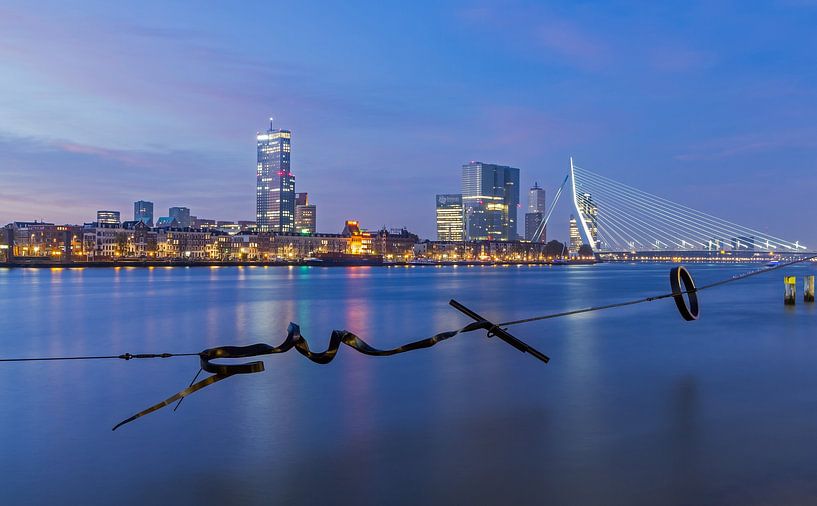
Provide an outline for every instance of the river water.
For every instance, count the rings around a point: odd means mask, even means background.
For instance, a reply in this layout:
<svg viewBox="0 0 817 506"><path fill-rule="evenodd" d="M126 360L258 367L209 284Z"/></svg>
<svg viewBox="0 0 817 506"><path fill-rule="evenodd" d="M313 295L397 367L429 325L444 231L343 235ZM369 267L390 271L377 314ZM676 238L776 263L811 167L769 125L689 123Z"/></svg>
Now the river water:
<svg viewBox="0 0 817 506"><path fill-rule="evenodd" d="M432 348L391 357L366 357L344 346L332 364L318 366L293 351L265 358L266 372L229 378L187 398L176 413L168 407L112 432L114 424L186 387L198 369L196 357L154 360L15 363L0 364L0 504L692 504L817 504L817 306L784 307L782 274L815 274L815 266L795 266L701 293L701 320L685 323L669 300L512 327L512 332L552 357L547 366L497 340L475 333L461 335ZM601 264L592 266L335 268L294 267L242 268L0 269L0 357L87 355L158 352L196 352L216 345L282 341L289 321L298 322L313 348L324 349L332 329L348 329L382 349L465 325L469 321L446 304L452 296L489 318L507 320L666 292L670 265ZM689 269L700 285L759 266L692 265Z"/></svg>

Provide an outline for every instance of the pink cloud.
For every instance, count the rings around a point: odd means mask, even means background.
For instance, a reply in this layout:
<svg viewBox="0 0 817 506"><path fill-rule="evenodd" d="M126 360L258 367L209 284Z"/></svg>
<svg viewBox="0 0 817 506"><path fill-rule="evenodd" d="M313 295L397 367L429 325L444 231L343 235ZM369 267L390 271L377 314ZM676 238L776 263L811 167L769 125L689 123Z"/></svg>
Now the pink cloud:
<svg viewBox="0 0 817 506"><path fill-rule="evenodd" d="M603 67L609 61L611 52L606 44L578 23L546 11L536 6L516 6L491 7L487 6L473 7L458 11L458 18L467 24L483 29L502 32L503 39L514 41L525 46L527 50L538 51L544 50L542 56L556 58L564 63L577 68L594 70Z"/></svg>
<svg viewBox="0 0 817 506"><path fill-rule="evenodd" d="M151 163L147 158L139 156L136 151L124 150L118 150L68 142L63 142L57 141L51 143L51 146L59 150L74 154L87 155L102 159L120 162L129 165L138 165L142 166Z"/></svg>
<svg viewBox="0 0 817 506"><path fill-rule="evenodd" d="M599 68L608 60L609 56L607 48L588 33L575 24L562 20L544 22L536 28L536 38L540 44L565 60L583 68Z"/></svg>
<svg viewBox="0 0 817 506"><path fill-rule="evenodd" d="M767 152L782 149L817 149L817 132L802 130L799 131L776 132L768 134L749 134L725 137L717 139L694 146L687 152L675 156L676 159L683 161L695 161L714 160Z"/></svg>

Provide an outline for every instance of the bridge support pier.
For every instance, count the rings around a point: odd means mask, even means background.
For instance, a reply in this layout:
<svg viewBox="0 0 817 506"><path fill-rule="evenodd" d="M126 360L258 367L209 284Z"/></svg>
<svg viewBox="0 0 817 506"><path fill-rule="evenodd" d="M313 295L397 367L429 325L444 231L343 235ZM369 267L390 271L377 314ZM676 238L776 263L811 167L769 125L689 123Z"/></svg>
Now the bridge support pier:
<svg viewBox="0 0 817 506"><path fill-rule="evenodd" d="M789 305L796 305L796 276L784 276L784 285L785 289L784 298L784 304Z"/></svg>
<svg viewBox="0 0 817 506"><path fill-rule="evenodd" d="M803 280L804 282L804 302L809 302L813 303L815 300L815 277L813 274L808 276L804 276Z"/></svg>

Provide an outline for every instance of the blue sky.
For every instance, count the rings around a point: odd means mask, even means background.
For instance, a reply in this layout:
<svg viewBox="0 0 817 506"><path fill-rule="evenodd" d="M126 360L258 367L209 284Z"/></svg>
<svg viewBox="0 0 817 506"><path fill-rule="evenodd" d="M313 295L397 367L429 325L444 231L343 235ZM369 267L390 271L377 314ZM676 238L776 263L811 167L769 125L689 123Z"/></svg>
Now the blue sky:
<svg viewBox="0 0 817 506"><path fill-rule="evenodd" d="M538 180L551 193L562 180L570 155L583 167L715 215L812 246L817 244L817 228L814 224L817 176L817 0L780 0L765 2L442 2L250 2L213 4L173 2L37 2L3 2L0 15L0 222L34 218L63 223L90 221L96 209L120 209L129 216L134 199L153 200L161 211L172 205L188 205L199 218L250 219L254 217L255 134L274 115L277 126L293 130L292 162L298 191L307 191L318 206L319 231L338 232L345 218L359 218L367 228L406 226L427 238L434 235L434 194L459 191L460 165L470 159L519 166L524 188ZM555 216L550 236L566 238L567 202Z"/></svg>

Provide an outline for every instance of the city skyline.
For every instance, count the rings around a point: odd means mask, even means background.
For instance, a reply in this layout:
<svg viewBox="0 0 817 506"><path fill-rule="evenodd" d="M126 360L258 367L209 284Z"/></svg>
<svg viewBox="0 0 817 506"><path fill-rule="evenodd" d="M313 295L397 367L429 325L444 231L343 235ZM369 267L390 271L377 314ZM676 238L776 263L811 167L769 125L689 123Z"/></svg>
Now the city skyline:
<svg viewBox="0 0 817 506"><path fill-rule="evenodd" d="M5 115L0 124L0 223L25 218L79 224L101 209L121 209L140 198L189 206L199 216L238 220L252 219L252 204L244 197L252 191L253 139L260 119L272 115L296 135L298 181L321 206L323 216L353 216L372 226L405 226L425 237L435 237L434 217L423 204L432 195L457 187L456 168L469 159L491 160L521 169L520 186L528 188L536 181L550 193L566 173L568 156L617 179L695 208L808 244L817 244L817 232L807 219L817 182L817 138L812 122L817 106L810 83L815 76L815 7L804 1L761 2L739 16L740 3L671 3L658 6L579 5L567 2L460 5L418 3L400 8L371 4L353 10L345 6L289 6L272 38L260 14L274 7L261 5L238 12L228 8L149 5L131 9L90 2L81 17L62 4L49 5L49 18L34 15L25 3L6 3L0 22L6 36L0 52L6 63L0 87ZM561 204L551 220L566 224L570 210ZM261 50L271 40L288 48L273 55ZM548 234L565 241L561 225ZM371 184L389 191L368 193Z"/></svg>

